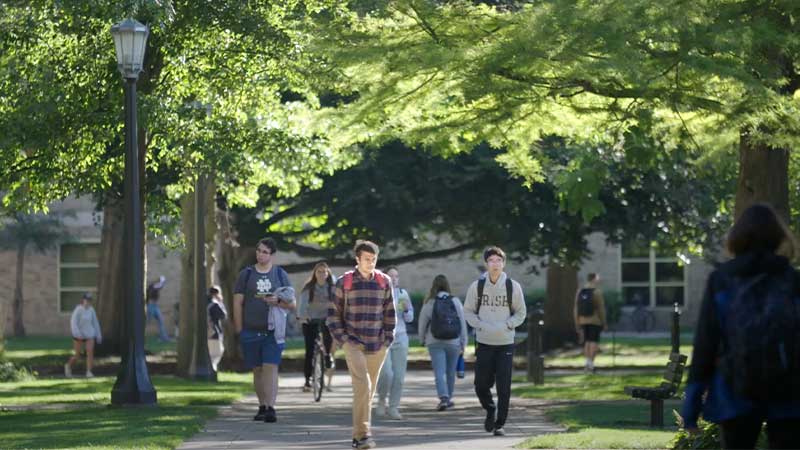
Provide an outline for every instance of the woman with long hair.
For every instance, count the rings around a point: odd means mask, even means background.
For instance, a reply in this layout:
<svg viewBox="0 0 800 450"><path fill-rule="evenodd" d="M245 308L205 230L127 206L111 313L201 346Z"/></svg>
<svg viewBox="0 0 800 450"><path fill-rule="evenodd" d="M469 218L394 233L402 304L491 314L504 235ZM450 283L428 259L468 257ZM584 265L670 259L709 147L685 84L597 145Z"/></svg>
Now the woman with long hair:
<svg viewBox="0 0 800 450"><path fill-rule="evenodd" d="M430 355L435 378L436 389L439 402L436 408L439 412L455 406L453 400L457 360L467 345L467 328L461 302L458 298L451 295L449 282L445 275L439 274L434 279L429 294L426 299L421 310L419 320L419 337L422 344L427 347ZM450 326L440 326L444 321Z"/></svg>
<svg viewBox="0 0 800 450"><path fill-rule="evenodd" d="M765 420L770 448L800 448L800 435L796 431L800 425L800 276L783 253L793 254L794 240L790 231L769 205L760 203L748 207L736 221L727 237L726 247L733 258L719 266L709 276L696 328L688 383L682 413L685 428L691 432L697 432L697 420L701 413L707 421L719 424L722 449L754 448Z"/></svg>
<svg viewBox="0 0 800 450"><path fill-rule="evenodd" d="M312 373L312 360L314 343L322 326L324 344L328 357L326 364L328 368L332 367L332 337L325 323L328 313L328 309L334 297L335 279L329 267L326 262L319 262L314 267L311 274L304 284L300 296L299 306L297 312L298 321L302 324L302 328L305 341L305 354L304 367L305 383L302 389L307 392L311 390L310 380Z"/></svg>

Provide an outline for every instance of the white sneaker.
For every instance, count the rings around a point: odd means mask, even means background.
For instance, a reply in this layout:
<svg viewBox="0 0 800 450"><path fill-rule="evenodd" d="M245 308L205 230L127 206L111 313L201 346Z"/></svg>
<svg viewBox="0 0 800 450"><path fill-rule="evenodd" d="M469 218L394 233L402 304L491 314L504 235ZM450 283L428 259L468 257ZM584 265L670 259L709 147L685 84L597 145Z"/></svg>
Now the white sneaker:
<svg viewBox="0 0 800 450"><path fill-rule="evenodd" d="M403 418L401 414L400 415L398 408L394 408L390 407L389 409L388 407L388 416L393 419L400 420L404 419Z"/></svg>
<svg viewBox="0 0 800 450"><path fill-rule="evenodd" d="M71 368L69 364L65 364L64 367L64 371L65 377L69 378L72 377L72 372Z"/></svg>
<svg viewBox="0 0 800 450"><path fill-rule="evenodd" d="M375 415L381 417L386 416L387 412L387 407L385 403L380 402L376 405L375 410Z"/></svg>
<svg viewBox="0 0 800 450"><path fill-rule="evenodd" d="M91 371L87 370L85 375L87 379L88 378L93 378L94 376L94 375Z"/></svg>

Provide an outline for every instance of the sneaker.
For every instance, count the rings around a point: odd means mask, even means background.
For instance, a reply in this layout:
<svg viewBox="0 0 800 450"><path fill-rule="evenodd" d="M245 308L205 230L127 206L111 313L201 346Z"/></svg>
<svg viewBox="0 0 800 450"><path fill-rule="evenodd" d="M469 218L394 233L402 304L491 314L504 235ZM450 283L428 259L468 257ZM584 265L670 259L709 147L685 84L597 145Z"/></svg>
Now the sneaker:
<svg viewBox="0 0 800 450"><path fill-rule="evenodd" d="M506 433L505 432L503 428L504 427L498 427L494 429L493 434L495 436L505 436Z"/></svg>
<svg viewBox="0 0 800 450"><path fill-rule="evenodd" d="M261 405L263 406L259 406L258 413L254 416L253 420L256 421L263 421L265 417L267 409L266 406Z"/></svg>
<svg viewBox="0 0 800 450"><path fill-rule="evenodd" d="M442 411L446 410L447 406L448 400L446 397L442 397L436 408L437 411Z"/></svg>
<svg viewBox="0 0 800 450"><path fill-rule="evenodd" d="M356 442L356 447L354 448L361 449L371 449L376 447L376 443L375 442L371 437L368 436L361 439Z"/></svg>
<svg viewBox="0 0 800 450"><path fill-rule="evenodd" d="M448 409L450 409L454 407L455 405L453 401L452 400L448 400L446 405Z"/></svg>
<svg viewBox="0 0 800 450"><path fill-rule="evenodd" d="M352 440L352 448L357 448L359 441L358 439L354 438Z"/></svg>
<svg viewBox="0 0 800 450"><path fill-rule="evenodd" d="M306 382L302 388L302 391L305 392L310 392L312 388L309 381L306 381Z"/></svg>
<svg viewBox="0 0 800 450"><path fill-rule="evenodd" d="M392 407L388 408L388 416L392 419L398 420L402 420L403 418L401 414L399 412L398 408L397 408Z"/></svg>
<svg viewBox="0 0 800 450"><path fill-rule="evenodd" d="M85 377L88 378L93 378L94 376L94 375L91 371L87 370L85 374Z"/></svg>
<svg viewBox="0 0 800 450"><path fill-rule="evenodd" d="M277 421L276 412L274 408L270 406L271 407L267 407L264 417L264 422L269 423L273 423Z"/></svg>
<svg viewBox="0 0 800 450"><path fill-rule="evenodd" d="M494 423L495 425L495 409L491 409L487 411L484 426L485 431L490 432L492 432L495 428Z"/></svg>
<svg viewBox="0 0 800 450"><path fill-rule="evenodd" d="M375 415L381 417L386 416L387 412L387 408L386 403L382 402L379 401L375 408Z"/></svg>
<svg viewBox="0 0 800 450"><path fill-rule="evenodd" d="M65 364L64 367L64 371L65 377L69 378L72 377L72 372L71 367L69 364Z"/></svg>
<svg viewBox="0 0 800 450"><path fill-rule="evenodd" d="M324 363L325 369L329 369L334 368L335 364L335 361L333 356L329 354L327 358L325 358L325 365Z"/></svg>
<svg viewBox="0 0 800 450"><path fill-rule="evenodd" d="M333 392L333 389L331 385L330 384L326 384L324 388L326 392Z"/></svg>

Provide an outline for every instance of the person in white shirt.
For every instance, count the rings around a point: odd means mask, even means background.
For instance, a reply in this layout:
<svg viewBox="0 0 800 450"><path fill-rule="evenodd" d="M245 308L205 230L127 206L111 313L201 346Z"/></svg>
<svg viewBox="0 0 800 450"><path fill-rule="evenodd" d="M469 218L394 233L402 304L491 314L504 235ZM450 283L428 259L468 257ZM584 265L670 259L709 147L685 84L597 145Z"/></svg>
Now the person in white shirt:
<svg viewBox="0 0 800 450"><path fill-rule="evenodd" d="M467 322L475 329L476 337L475 392L487 414L483 425L487 432L493 432L496 437L505 435L504 426L508 413L511 389L515 328L521 325L526 317L526 309L522 289L519 283L509 278L503 270L505 265L506 255L500 247L490 247L485 250L483 255L487 270L487 274L471 284L467 292L464 307L464 315ZM491 392L492 385L496 385L497 397L496 407Z"/></svg>
<svg viewBox="0 0 800 450"><path fill-rule="evenodd" d="M394 295L396 322L393 342L389 348L387 356L381 371L377 386L378 400L375 413L379 416L387 415L393 419L402 419L399 408L407 365L409 342L405 324L414 321L414 309L409 295L406 290L399 287L399 270L395 267L389 267L385 272L392 280ZM389 400L387 411L387 395Z"/></svg>
<svg viewBox="0 0 800 450"><path fill-rule="evenodd" d="M73 339L73 344L74 354L67 362L64 366L65 377L72 377L71 365L80 357L82 345L84 347L87 355L86 368L86 377L90 378L94 376L92 372L95 342L99 345L102 341L101 329L94 309L91 305L92 295L87 292L82 296L81 303L77 305L72 314L70 322Z"/></svg>

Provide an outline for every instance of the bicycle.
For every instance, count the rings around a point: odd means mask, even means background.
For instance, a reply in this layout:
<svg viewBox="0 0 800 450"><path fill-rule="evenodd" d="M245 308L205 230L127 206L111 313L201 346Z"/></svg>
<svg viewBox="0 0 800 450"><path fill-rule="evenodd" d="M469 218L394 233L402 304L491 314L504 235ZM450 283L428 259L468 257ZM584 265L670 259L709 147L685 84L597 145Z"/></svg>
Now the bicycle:
<svg viewBox="0 0 800 450"><path fill-rule="evenodd" d="M325 325L323 320L319 320L318 331L317 336L314 343L314 347L312 355L312 374L311 381L313 398L315 402L319 402L326 387L325 378L327 368L332 368L332 364L330 361L330 356L325 348L324 329Z"/></svg>

